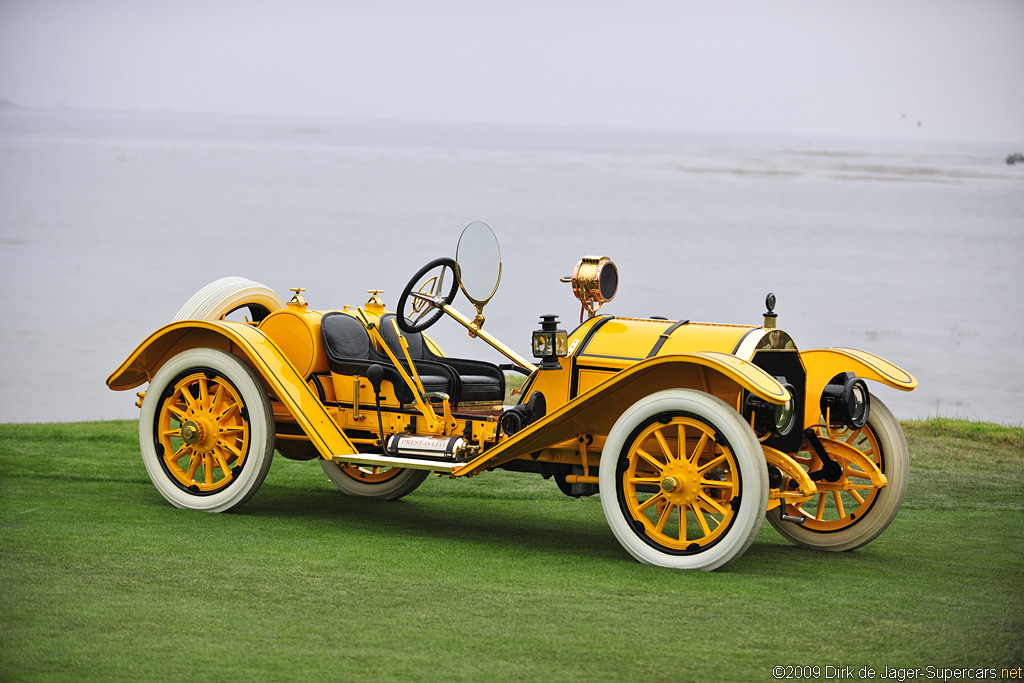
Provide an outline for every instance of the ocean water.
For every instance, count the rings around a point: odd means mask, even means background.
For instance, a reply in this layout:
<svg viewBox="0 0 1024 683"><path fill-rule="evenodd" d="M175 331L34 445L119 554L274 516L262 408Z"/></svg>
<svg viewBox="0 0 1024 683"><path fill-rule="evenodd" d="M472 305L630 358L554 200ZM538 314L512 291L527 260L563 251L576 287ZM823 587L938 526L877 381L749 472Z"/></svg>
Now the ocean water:
<svg viewBox="0 0 1024 683"><path fill-rule="evenodd" d="M875 352L914 373L921 387L910 393L872 386L899 417L962 416L1010 424L1024 423L1024 166L1003 163L1012 146L756 137L677 133L315 119L0 109L0 423L134 418L134 392L110 392L104 379L148 334L171 319L183 302L206 283L229 274L248 277L282 292L301 285L314 309L363 303L374 287L392 307L409 277L429 259L453 255L460 230L475 219L489 223L502 243L502 286L485 311L488 330L528 357L530 335L541 314L558 313L567 330L575 326L580 310L567 285L558 282L584 254L608 255L620 268L620 293L603 311L622 316L660 315L701 321L760 324L765 293L775 291L779 326L792 334L801 349L845 345ZM431 331L448 353L496 360L495 353L444 319Z"/></svg>

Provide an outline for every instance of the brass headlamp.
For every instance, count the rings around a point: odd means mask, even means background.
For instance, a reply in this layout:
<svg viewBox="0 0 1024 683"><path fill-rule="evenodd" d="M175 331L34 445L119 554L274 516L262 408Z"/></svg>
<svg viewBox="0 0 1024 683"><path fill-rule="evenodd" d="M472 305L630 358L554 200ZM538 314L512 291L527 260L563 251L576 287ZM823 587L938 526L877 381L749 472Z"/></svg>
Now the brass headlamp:
<svg viewBox="0 0 1024 683"><path fill-rule="evenodd" d="M581 302L582 306L580 319L582 323L584 309L588 312L589 317L593 317L604 303L613 299L617 291L618 275L616 265L606 256L584 256L576 265L572 276L560 278L562 282L571 282L574 294Z"/></svg>

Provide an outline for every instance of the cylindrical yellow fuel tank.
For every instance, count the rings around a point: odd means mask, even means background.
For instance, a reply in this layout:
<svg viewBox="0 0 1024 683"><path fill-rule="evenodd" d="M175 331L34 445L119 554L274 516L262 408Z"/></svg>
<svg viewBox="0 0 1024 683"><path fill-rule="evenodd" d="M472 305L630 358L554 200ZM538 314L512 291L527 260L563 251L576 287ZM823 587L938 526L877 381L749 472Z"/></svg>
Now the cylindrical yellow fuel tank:
<svg viewBox="0 0 1024 683"><path fill-rule="evenodd" d="M270 314L260 323L259 328L277 345L292 364L304 378L314 373L328 373L327 358L321 341L320 322L322 316L320 312L307 310L303 307L289 306Z"/></svg>

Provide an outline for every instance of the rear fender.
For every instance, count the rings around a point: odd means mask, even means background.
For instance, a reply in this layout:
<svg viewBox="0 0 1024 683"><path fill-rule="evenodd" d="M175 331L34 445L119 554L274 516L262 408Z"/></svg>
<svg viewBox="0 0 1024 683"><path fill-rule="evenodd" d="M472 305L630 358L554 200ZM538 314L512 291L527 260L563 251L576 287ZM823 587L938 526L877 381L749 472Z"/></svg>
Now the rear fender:
<svg viewBox="0 0 1024 683"><path fill-rule="evenodd" d="M716 352L659 355L631 366L551 412L541 419L454 471L455 476L471 475L545 448L553 444L577 438L581 434L606 435L620 415L630 406L645 396L661 390L675 388L692 388L716 395L736 407L744 389L776 404L781 404L790 398L789 392L777 380L755 365L730 354Z"/></svg>
<svg viewBox="0 0 1024 683"><path fill-rule="evenodd" d="M860 350L845 348L830 348L801 351L800 356L807 373L805 412L804 425L812 425L821 422L820 405L820 397L823 389L833 377L844 372L853 372L857 377L873 380L903 391L910 391L918 386L917 380L903 369L876 355Z"/></svg>
<svg viewBox="0 0 1024 683"><path fill-rule="evenodd" d="M286 408L303 430L323 457L354 454L357 450L333 420L303 378L278 347L259 329L243 323L189 320L168 324L151 335L107 378L107 385L114 390L129 390L150 381L163 364L182 351L199 347L216 348L233 354L248 364L261 378L268 389Z"/></svg>

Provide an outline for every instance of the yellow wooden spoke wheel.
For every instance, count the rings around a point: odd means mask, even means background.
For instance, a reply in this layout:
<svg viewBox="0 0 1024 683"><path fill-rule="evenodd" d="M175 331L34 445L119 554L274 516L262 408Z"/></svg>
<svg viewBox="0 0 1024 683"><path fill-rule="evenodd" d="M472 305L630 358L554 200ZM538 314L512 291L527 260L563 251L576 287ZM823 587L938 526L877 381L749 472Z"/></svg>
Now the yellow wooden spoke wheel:
<svg viewBox="0 0 1024 683"><path fill-rule="evenodd" d="M623 498L632 519L641 525L645 534L662 546L681 551L697 552L720 538L735 518L732 501L739 486L739 472L729 445L716 441L714 429L707 423L694 417L664 415L642 429L628 446L628 453L620 461Z"/></svg>
<svg viewBox="0 0 1024 683"><path fill-rule="evenodd" d="M345 494L359 497L392 500L403 497L417 488L429 475L429 471L392 467L384 467L365 465L353 465L320 459L320 464L328 478Z"/></svg>
<svg viewBox="0 0 1024 683"><path fill-rule="evenodd" d="M843 429L821 440L826 452L843 466L843 476L836 482L821 480L815 483L820 493L798 506L787 505L786 515L806 518L802 525L782 520L778 508L766 515L770 523L785 537L796 544L810 548L837 551L854 549L868 543L884 531L895 517L905 497L909 473L909 457L906 443L898 423L884 403L872 395L868 423L859 430ZM854 447L876 464L887 479L887 486L877 488L863 469L844 455L842 444ZM821 468L820 458L812 451L799 452L793 458L810 472Z"/></svg>
<svg viewBox="0 0 1024 683"><path fill-rule="evenodd" d="M250 431L247 411L236 389L229 381L213 372L201 370L189 373L177 380L170 390L170 396L162 400L158 410L158 451L167 473L185 489L195 493L206 493L222 489L233 481L235 469L243 468L248 450Z"/></svg>
<svg viewBox="0 0 1024 683"><path fill-rule="evenodd" d="M753 432L736 411L714 396L691 390L666 390L646 397L629 408L612 427L602 455L599 477L602 507L615 536L637 560L666 567L716 569L739 557L753 540L762 523L767 500L767 473L761 450Z"/></svg>
<svg viewBox="0 0 1024 683"><path fill-rule="evenodd" d="M274 424L266 392L251 370L236 357L216 349L199 348L185 351L171 359L158 371L146 393L140 416L140 443L144 461L151 479L164 497L177 507L213 511L229 510L247 501L262 484L272 459L274 442Z"/></svg>

